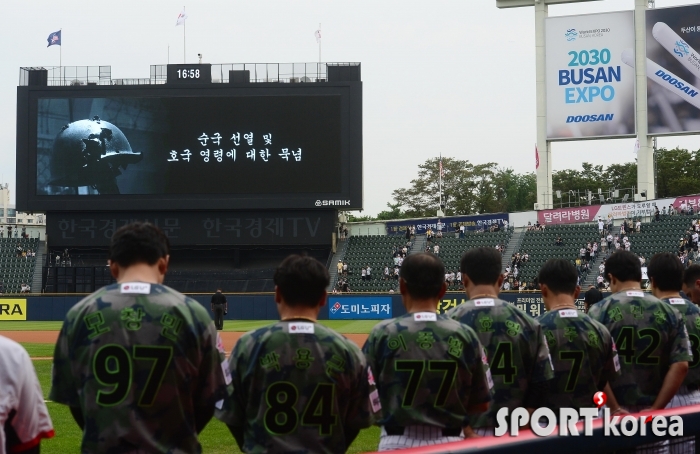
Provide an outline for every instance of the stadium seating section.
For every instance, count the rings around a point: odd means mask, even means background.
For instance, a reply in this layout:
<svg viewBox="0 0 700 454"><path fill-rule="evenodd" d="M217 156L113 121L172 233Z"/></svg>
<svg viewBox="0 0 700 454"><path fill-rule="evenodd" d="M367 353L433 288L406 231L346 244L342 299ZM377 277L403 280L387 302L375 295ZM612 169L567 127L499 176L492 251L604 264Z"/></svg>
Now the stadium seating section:
<svg viewBox="0 0 700 454"><path fill-rule="evenodd" d="M536 277L542 265L550 258L560 258L574 260L579 256L581 247L587 243L600 242L600 237L597 225L593 224L575 224L571 225L548 226L542 231L526 231L519 249L521 255L525 253L529 255L530 260L520 267L519 280L531 283ZM554 243L560 236L563 242L563 246L558 246Z"/></svg>
<svg viewBox="0 0 700 454"><path fill-rule="evenodd" d="M641 232L629 235L631 246L631 251L638 255L645 257L648 261L652 255L658 252L677 252L679 248L681 238L686 236L686 231L691 227L692 221L700 218L697 215L693 216L673 215L675 216L662 216L660 222L642 223Z"/></svg>
<svg viewBox="0 0 700 454"><path fill-rule="evenodd" d="M369 235L367 236L351 236L348 240L347 250L342 260L349 265L348 283L352 292L383 292L393 289L397 292L397 285L394 279L384 280L383 272L386 265L393 271L394 265L392 251L393 247L402 248L406 243L406 239L402 236L391 236ZM463 239L457 238L445 238L435 239L433 244L440 244L439 254L445 263L447 271L457 272L462 253L470 248L482 246L489 246L493 247L499 244L507 245L511 232L502 231L490 233L467 233ZM361 268L368 266L372 267L371 280L365 282L361 278Z"/></svg>
<svg viewBox="0 0 700 454"><path fill-rule="evenodd" d="M460 267L461 258L464 252L472 248L485 246L490 247L494 247L499 244L507 247L512 235L512 229L507 231L476 233L466 233L464 238L447 237L434 240L434 244L439 244L439 255L445 265L447 273L452 272L456 274ZM455 289L459 286L457 282L449 289Z"/></svg>
<svg viewBox="0 0 700 454"><path fill-rule="evenodd" d="M3 291L5 294L14 293L19 293L22 283L31 285L33 278L35 266L35 258L27 257L18 257L16 248L19 243L24 250L30 249L36 251L39 245L39 240L36 238L27 239L15 238L0 238L0 281L3 285Z"/></svg>

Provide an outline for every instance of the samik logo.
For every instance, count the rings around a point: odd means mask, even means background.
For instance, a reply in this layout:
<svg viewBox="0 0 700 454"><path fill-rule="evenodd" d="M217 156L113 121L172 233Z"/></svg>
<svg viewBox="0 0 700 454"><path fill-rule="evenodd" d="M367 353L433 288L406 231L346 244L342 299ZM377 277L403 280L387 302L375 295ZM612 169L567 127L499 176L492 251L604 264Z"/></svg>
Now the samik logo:
<svg viewBox="0 0 700 454"><path fill-rule="evenodd" d="M347 206L351 205L351 204L350 200L317 200L314 205L318 207L323 206Z"/></svg>
<svg viewBox="0 0 700 454"><path fill-rule="evenodd" d="M575 41L578 35L576 29L571 28L573 29L568 29L565 34L567 41Z"/></svg>

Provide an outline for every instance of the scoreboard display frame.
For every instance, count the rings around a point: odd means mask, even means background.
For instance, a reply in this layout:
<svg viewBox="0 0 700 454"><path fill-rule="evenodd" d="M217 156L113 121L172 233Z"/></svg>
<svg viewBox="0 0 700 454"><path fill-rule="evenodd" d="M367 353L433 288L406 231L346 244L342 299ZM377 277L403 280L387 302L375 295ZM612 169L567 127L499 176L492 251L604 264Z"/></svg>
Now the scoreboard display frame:
<svg viewBox="0 0 700 454"><path fill-rule="evenodd" d="M38 86L21 86L17 87L16 188L16 209L26 212L104 211L233 210L326 209L363 210L362 81L333 82L296 84L282 83L220 84L106 85L94 85L70 87ZM202 193L114 194L104 193L84 195L52 194L40 194L37 183L38 116L40 99L121 98L219 98L226 97L255 99L264 104L267 97L282 98L314 97L327 96L339 99L340 135L340 182L334 182L335 189L298 192L293 187L296 178L293 174L284 184L290 185L290 191L233 193ZM313 135L315 131L311 128L303 134Z"/></svg>

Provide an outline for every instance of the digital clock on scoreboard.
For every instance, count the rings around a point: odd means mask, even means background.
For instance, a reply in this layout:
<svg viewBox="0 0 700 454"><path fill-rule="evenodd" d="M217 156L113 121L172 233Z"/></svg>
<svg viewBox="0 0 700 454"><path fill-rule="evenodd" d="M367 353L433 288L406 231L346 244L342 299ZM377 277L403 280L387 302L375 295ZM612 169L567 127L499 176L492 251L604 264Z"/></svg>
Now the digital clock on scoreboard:
<svg viewBox="0 0 700 454"><path fill-rule="evenodd" d="M211 83L211 64L169 64L167 67L167 84L192 84Z"/></svg>

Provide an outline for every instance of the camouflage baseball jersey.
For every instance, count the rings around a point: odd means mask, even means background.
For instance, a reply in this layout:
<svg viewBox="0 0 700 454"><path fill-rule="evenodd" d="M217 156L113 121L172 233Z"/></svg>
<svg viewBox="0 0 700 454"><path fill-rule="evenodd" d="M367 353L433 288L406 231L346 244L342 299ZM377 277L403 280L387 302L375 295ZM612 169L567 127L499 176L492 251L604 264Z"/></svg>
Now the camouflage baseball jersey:
<svg viewBox="0 0 700 454"><path fill-rule="evenodd" d="M448 316L474 329L481 343L486 349L494 384L492 401L488 411L480 415L473 425L475 427L496 427L495 415L500 408L506 407L511 410L521 406L531 383L543 382L553 378L553 368L547 344L540 324L515 306L503 300L490 298L481 298L468 301L448 312Z"/></svg>
<svg viewBox="0 0 700 454"><path fill-rule="evenodd" d="M592 407L592 396L598 391L602 391L609 380L620 374L620 364L612 337L606 328L583 313L573 308L550 311L537 318L544 332L553 362L555 375L548 394L547 406L557 412L560 407L577 408Z"/></svg>
<svg viewBox="0 0 700 454"><path fill-rule="evenodd" d="M664 298L661 300L668 303L679 312L688 334L688 340L692 353L692 359L689 363L689 369L683 384L686 385L696 386L700 385L700 308L691 302L682 298L677 297L675 298Z"/></svg>
<svg viewBox="0 0 700 454"><path fill-rule="evenodd" d="M129 452L137 449L150 452L185 453L201 452L195 426L195 415L203 408L213 409L215 403L229 394L227 368L221 344L212 321L204 307L196 301L162 285L135 282L110 285L85 298L70 309L63 324L55 350L50 400L81 409L85 422L81 453Z"/></svg>
<svg viewBox="0 0 700 454"><path fill-rule="evenodd" d="M309 453L332 453L345 452L350 444L346 437L346 429L350 432L372 426L374 409L380 410L375 388L373 408L370 408L370 383L372 379L364 357L355 344L329 328L301 319L280 322L245 334L238 342L229 360L234 392L224 403L223 409L216 411L216 417L229 426L243 428L244 438L243 451L249 453L280 452Z"/></svg>
<svg viewBox="0 0 700 454"><path fill-rule="evenodd" d="M588 315L606 326L615 341L621 364L621 375L611 380L610 385L619 403L624 406L649 406L653 404L661 388L664 378L672 363L692 360L687 333L679 313L669 304L639 290L629 290L616 293L590 307Z"/></svg>
<svg viewBox="0 0 700 454"><path fill-rule="evenodd" d="M382 416L377 424L390 426L428 425L445 428L464 428L470 422L465 410L470 405L486 403L491 400L490 388L492 383L483 349L472 329L442 315L428 312L416 312L381 322L373 328L364 346L363 350L375 375L382 407Z"/></svg>

